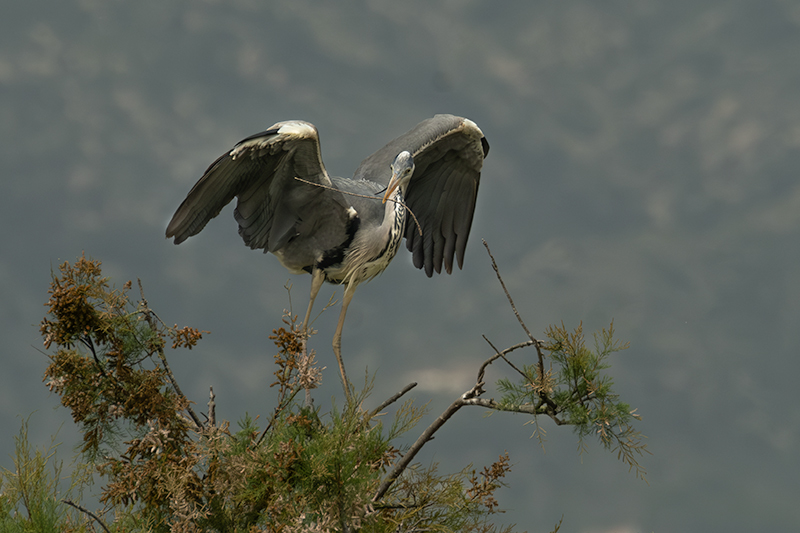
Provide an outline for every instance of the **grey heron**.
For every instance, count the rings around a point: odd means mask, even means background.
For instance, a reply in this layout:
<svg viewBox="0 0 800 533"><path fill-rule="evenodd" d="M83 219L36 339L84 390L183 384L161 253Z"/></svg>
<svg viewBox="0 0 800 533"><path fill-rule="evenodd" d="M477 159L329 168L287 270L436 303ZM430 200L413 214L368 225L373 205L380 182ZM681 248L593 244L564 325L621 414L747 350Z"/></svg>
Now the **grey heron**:
<svg viewBox="0 0 800 533"><path fill-rule="evenodd" d="M428 277L444 268L450 274L455 257L461 269L473 217L482 166L490 146L474 121L450 115L436 115L411 129L362 161L352 179L329 176L323 164L317 128L305 121L280 121L265 131L247 137L212 163L178 208L165 231L178 244L201 231L235 196L239 199L233 214L239 225L239 235L250 248L273 253L291 273L311 273L311 297L302 327L306 332L314 301L324 281L345 286L333 347L347 396L350 392L341 354L341 336L346 313L356 287L383 272L396 254L404 235L415 266L424 270ZM418 223L408 219L406 207L416 216Z"/></svg>

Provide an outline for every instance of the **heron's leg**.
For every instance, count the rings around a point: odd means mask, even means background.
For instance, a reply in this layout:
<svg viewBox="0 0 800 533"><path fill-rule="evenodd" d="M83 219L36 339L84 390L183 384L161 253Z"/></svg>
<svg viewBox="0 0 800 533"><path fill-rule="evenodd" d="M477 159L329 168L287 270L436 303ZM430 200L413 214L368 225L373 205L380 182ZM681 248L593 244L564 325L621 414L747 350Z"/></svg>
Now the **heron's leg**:
<svg viewBox="0 0 800 533"><path fill-rule="evenodd" d="M303 345L303 356L307 356L307 344L309 336L308 331L308 326L314 302L323 283L325 278L324 272L320 269L312 269L312 277L310 299L306 314L304 319L302 332L304 336ZM311 407L312 403L311 393L309 389L305 388L305 403L306 407Z"/></svg>
<svg viewBox="0 0 800 533"><path fill-rule="evenodd" d="M342 307L339 319L333 340L333 348L339 366L345 393L348 403L350 402L349 382L347 379L344 365L341 353L341 337L345 318L348 307L356 288L356 284L348 284L345 289L342 302Z"/></svg>
<svg viewBox="0 0 800 533"><path fill-rule="evenodd" d="M312 277L310 299L306 315L303 324L303 331L307 334L307 328L314 302L323 283L325 278L324 272L320 269L314 268L312 271Z"/></svg>

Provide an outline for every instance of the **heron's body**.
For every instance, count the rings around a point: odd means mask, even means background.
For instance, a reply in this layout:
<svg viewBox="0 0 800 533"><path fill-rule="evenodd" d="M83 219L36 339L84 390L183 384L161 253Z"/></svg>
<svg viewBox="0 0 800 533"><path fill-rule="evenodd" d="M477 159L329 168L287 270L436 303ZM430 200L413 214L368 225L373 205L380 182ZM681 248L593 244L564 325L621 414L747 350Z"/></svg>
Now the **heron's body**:
<svg viewBox="0 0 800 533"><path fill-rule="evenodd" d="M307 326L313 303L323 281L342 283L346 286L334 347L347 392L347 384L340 352L341 332L346 311L356 286L382 273L396 254L404 236L416 267L424 268L429 277L443 267L450 273L455 256L461 266L473 215L482 164L489 147L480 129L472 121L450 115L436 115L394 140L363 161L352 179L329 177L322 162L317 131L313 125L300 121L280 122L261 133L246 138L212 164L175 213L167 229L167 237L174 237L176 244L197 233L235 197L239 198L234 213L240 235L248 246L273 253L292 273L312 273L311 299L303 325ZM420 222L407 223L406 204Z"/></svg>

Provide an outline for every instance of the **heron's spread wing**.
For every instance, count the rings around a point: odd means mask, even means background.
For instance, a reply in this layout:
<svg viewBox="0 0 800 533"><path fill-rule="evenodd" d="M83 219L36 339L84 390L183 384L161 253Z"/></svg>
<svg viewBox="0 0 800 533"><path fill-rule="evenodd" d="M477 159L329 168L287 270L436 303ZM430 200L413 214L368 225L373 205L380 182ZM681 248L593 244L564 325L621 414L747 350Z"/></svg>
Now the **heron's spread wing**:
<svg viewBox="0 0 800 533"><path fill-rule="evenodd" d="M298 121L279 122L266 131L246 138L212 164L189 193L174 215L166 230L167 237L173 237L176 245L199 232L235 197L239 197L234 215L240 227L239 232L246 244L252 248L273 252L280 249L293 237L300 233L303 225L309 230L311 225L320 224L328 217L341 218L342 228L346 219L345 206L341 193L297 181L295 177L317 184L331 186L331 181L322 163L317 130L311 123Z"/></svg>
<svg viewBox="0 0 800 533"><path fill-rule="evenodd" d="M483 161L489 150L489 145L478 126L470 120L450 115L436 115L394 140L362 162L355 174L356 179L367 179L387 185L391 176L390 165L399 151L408 150L414 157L415 170L407 189L405 201L418 220L422 233L422 237L412 217L407 217L405 233L407 248L412 252L414 265L424 269L429 278L434 270L440 274L443 263L448 274L452 271L454 255L461 267L473 216Z"/></svg>

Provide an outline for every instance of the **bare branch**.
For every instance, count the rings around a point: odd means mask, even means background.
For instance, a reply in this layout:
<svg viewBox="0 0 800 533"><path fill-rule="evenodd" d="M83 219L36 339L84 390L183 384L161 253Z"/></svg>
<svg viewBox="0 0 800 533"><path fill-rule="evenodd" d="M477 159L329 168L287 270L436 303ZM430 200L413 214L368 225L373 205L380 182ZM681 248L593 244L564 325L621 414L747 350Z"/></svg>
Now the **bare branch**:
<svg viewBox="0 0 800 533"><path fill-rule="evenodd" d="M476 397L464 399L464 404L466 405L483 407L497 411L512 412L535 415L545 415L552 419L558 425L567 425L570 423L558 418L555 412L550 409L550 406L545 403L541 405L537 406L533 404L505 405L499 403L492 399L486 399Z"/></svg>
<svg viewBox="0 0 800 533"><path fill-rule="evenodd" d="M412 389L417 386L417 382L412 382L404 387L403 389L386 400L375 409L372 412L369 416L369 418L375 417L379 413L393 403Z"/></svg>
<svg viewBox="0 0 800 533"><path fill-rule="evenodd" d="M559 426L566 423L557 417L556 412L551 402L543 401L541 405L526 404L510 406L505 406L491 399L486 400L478 397L483 393L483 377L485 373L485 368L495 360L501 357L505 359L506 354L517 349L537 344L537 340L531 340L510 347L502 351L496 350L496 354L483 363L478 374L479 378L474 387L450 404L446 410L431 424L422 433L408 451L385 478L372 498L372 502L376 502L383 497L391 486L407 467L425 444L432 439L435 432L462 407L469 405L479 406L499 411L517 412L535 415L540 414L550 416ZM394 396L402 395L406 389L410 389L411 385Z"/></svg>
<svg viewBox="0 0 800 533"><path fill-rule="evenodd" d="M462 407L467 404L462 398L458 398L421 434L413 445L387 476L383 481L371 501L376 502L382 498L394 482L407 467L416 455L427 442L433 438L433 434L450 418Z"/></svg>
<svg viewBox="0 0 800 533"><path fill-rule="evenodd" d="M544 367L544 354L542 350L543 342L534 338L519 314L512 298L499 272L499 269L488 245L486 241L482 240L492 263L492 266L518 321L530 340L533 341L537 351L539 372L539 378L541 381L544 377L545 372Z"/></svg>
<svg viewBox="0 0 800 533"><path fill-rule="evenodd" d="M492 266L501 285L516 317L518 321L530 340L536 341L519 314L512 298L499 272L499 269L486 241L482 240L483 243L491 260Z"/></svg>
<svg viewBox="0 0 800 533"><path fill-rule="evenodd" d="M161 360L168 377L177 394L187 402L186 409L199 431L203 429L203 425L189 404L188 400L181 390L167 361L163 348L160 344L157 348L157 352ZM150 309L144 294L141 279L137 279L140 290L141 300L140 310L148 324L156 332L158 329L154 319L154 312Z"/></svg>
<svg viewBox="0 0 800 533"><path fill-rule="evenodd" d="M477 382L482 382L485 374L485 370L488 365L492 363L498 358L502 358L516 371L524 378L527 379L527 375L508 360L505 356L512 351L536 344L536 341L528 341L509 347L502 351L498 350L485 335L481 335L484 339L495 351L495 355L486 360L480 368L478 376Z"/></svg>

